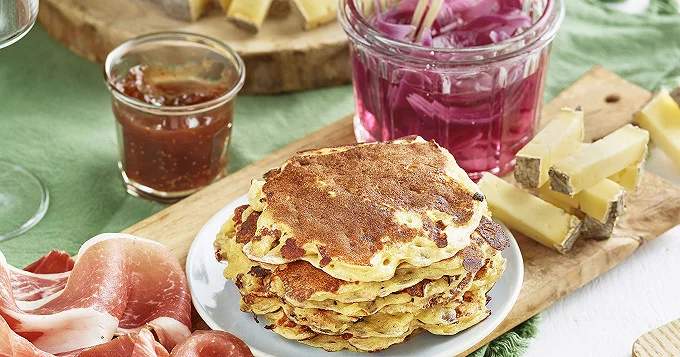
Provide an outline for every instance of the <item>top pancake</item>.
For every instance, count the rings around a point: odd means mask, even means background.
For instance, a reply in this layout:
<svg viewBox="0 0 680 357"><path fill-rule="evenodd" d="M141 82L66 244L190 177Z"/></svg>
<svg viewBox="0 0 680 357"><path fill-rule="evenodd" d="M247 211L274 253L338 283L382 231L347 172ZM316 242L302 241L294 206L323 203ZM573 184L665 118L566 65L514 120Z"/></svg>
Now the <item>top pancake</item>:
<svg viewBox="0 0 680 357"><path fill-rule="evenodd" d="M381 143L362 144L302 152L288 160L280 169L270 171L265 177L266 182L254 181L248 194L251 207L261 213L257 222L255 238L243 248L250 259L270 264L282 264L298 260L304 260L334 277L346 281L385 281L392 278L397 267L404 262L417 267L429 266L435 262L449 258L470 244L470 236L479 224L482 216L488 209L484 197L476 186L456 163L452 155L434 142L427 142L420 137Z"/></svg>

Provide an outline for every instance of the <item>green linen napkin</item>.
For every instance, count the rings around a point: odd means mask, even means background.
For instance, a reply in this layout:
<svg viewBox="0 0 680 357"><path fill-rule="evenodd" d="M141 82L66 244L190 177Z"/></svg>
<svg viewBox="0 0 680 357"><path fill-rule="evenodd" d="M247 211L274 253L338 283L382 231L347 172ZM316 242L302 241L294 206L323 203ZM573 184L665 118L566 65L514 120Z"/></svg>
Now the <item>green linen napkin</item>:
<svg viewBox="0 0 680 357"><path fill-rule="evenodd" d="M11 265L24 266L54 247L75 253L83 242L98 233L119 231L160 210L163 206L126 195L118 172L114 122L110 106L109 94L102 80L101 67L80 58L49 38L37 25L24 39L0 52L0 156L24 165L40 176L50 190L51 200L50 207L42 222L18 238L0 243L0 248ZM680 83L680 17L651 14L636 16L612 12L587 0L567 0L567 18L554 44L545 95L546 102L595 65L599 64L650 90L662 84ZM230 157L229 171L233 172L287 144L352 112L353 108L352 90L349 86L336 87L276 96L242 96L238 98ZM475 357L520 356L527 345L527 340L536 334L534 318L475 353Z"/></svg>

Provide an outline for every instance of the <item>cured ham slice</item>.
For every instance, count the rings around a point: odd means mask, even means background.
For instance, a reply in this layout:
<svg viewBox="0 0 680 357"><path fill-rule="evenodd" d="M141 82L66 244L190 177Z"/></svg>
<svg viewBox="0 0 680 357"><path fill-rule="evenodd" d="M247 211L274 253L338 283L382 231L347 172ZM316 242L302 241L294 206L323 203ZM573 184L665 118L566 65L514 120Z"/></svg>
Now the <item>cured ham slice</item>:
<svg viewBox="0 0 680 357"><path fill-rule="evenodd" d="M28 341L14 332L9 326L7 322L0 316L0 356L7 357L51 357L53 356L38 349Z"/></svg>
<svg viewBox="0 0 680 357"><path fill-rule="evenodd" d="M10 266L0 252L0 357L247 357L253 356L246 344L230 333L214 331L199 331L189 337L191 305L188 285L182 269L168 250L158 243L123 234L104 234L93 238L84 244L75 260L66 253L54 250L23 270Z"/></svg>
<svg viewBox="0 0 680 357"><path fill-rule="evenodd" d="M93 238L84 244L70 273L42 274L23 272L8 265L4 257L0 255L0 314L14 332L23 337L41 350L52 353L64 353L90 347L107 342L117 333L141 332L144 327L154 331L165 348L171 349L190 334L191 301L187 282L181 266L168 250L158 243L122 234L104 234ZM35 287L40 292L39 296L31 295L26 287ZM67 281L63 287L58 284L64 277ZM15 297L15 291L20 298Z"/></svg>
<svg viewBox="0 0 680 357"><path fill-rule="evenodd" d="M170 356L163 346L156 342L152 333L145 329L137 333L132 333L115 339L110 342L80 352L76 357L165 357Z"/></svg>
<svg viewBox="0 0 680 357"><path fill-rule="evenodd" d="M252 357L253 355L248 347L244 342L233 335L225 332L217 331L196 331L191 337L175 347L171 355L173 357Z"/></svg>
<svg viewBox="0 0 680 357"><path fill-rule="evenodd" d="M75 263L75 260L66 252L54 249L37 261L24 268L24 271L40 274L49 274L64 273L72 270Z"/></svg>

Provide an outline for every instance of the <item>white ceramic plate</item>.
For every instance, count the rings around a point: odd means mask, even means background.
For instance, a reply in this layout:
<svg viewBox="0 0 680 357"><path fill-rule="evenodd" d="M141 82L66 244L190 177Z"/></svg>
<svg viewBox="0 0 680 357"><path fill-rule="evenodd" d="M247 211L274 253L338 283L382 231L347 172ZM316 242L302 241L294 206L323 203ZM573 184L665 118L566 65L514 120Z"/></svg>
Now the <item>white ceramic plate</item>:
<svg viewBox="0 0 680 357"><path fill-rule="evenodd" d="M358 357L355 352L326 352L321 349L307 346L297 342L286 339L263 327L268 323L262 316L257 324L252 314L241 312L238 304L240 296L236 287L232 282L225 279L222 274L225 265L215 260L213 248L213 242L222 225L231 215L236 207L247 203L247 197L243 196L222 209L209 220L197 235L188 254L186 270L195 308L210 328L230 332L245 341L250 347L255 356L262 357ZM506 232L510 238L510 247L502 252L507 261L506 271L489 294L492 298L488 306L493 311L489 317L475 326L453 336L437 336L426 333L419 334L407 342L391 347L379 353L372 353L370 357L401 356L452 356L463 352L477 343L493 331L507 315L518 297L523 282L523 262L519 248L513 236L506 228Z"/></svg>

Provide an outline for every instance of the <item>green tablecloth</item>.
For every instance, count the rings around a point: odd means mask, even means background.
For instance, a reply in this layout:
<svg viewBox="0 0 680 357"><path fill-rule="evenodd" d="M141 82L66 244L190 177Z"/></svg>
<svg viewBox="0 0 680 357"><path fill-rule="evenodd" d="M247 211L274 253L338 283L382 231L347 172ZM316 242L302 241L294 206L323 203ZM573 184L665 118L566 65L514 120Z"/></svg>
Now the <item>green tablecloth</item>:
<svg viewBox="0 0 680 357"><path fill-rule="evenodd" d="M45 218L32 230L16 239L0 243L0 248L12 265L23 266L54 247L74 253L85 240L98 233L118 231L162 209L160 205L129 196L125 192L116 164L117 157L114 125L108 92L102 81L101 67L80 58L49 38L37 25L26 38L0 52L0 156L25 165L42 178L50 190L51 202ZM584 0L565 0L567 7L566 20L554 44L544 99L549 100L594 65L602 65L650 90L664 83L676 83L680 77L680 17L649 14L637 16L611 12ZM352 112L353 108L352 92L349 85L277 96L239 96L237 103L229 168L233 172L296 139ZM516 356L529 337L536 333L532 322L509 334L501 341L479 352L478 356Z"/></svg>

